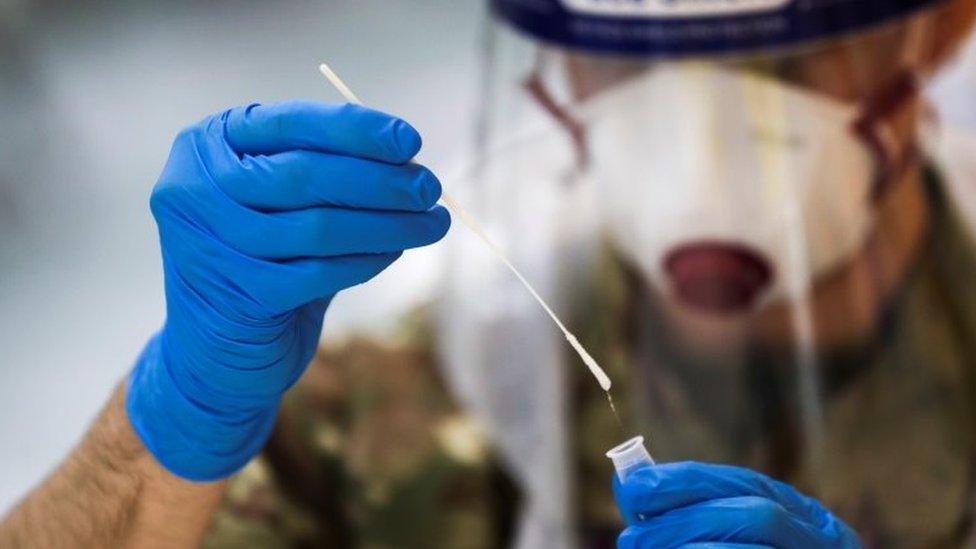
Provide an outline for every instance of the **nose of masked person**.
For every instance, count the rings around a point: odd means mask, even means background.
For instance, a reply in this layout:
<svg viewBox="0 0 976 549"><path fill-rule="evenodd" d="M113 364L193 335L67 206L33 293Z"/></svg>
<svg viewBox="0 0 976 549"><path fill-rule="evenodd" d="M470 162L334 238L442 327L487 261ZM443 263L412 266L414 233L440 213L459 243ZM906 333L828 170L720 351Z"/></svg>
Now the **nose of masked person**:
<svg viewBox="0 0 976 549"><path fill-rule="evenodd" d="M601 190L606 224L617 248L655 287L682 308L715 314L739 314L800 291L817 278L839 268L861 249L872 225L872 190L876 167L870 151L852 130L859 108L767 78L717 67L675 64L656 67L592 99L584 107L592 156L592 172Z"/></svg>

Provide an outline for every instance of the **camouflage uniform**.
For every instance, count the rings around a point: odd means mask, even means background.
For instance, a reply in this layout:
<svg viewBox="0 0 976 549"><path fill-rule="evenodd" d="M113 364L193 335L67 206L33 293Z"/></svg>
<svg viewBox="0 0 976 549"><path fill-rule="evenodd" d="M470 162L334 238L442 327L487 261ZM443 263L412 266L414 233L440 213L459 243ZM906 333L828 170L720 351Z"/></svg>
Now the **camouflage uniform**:
<svg viewBox="0 0 976 549"><path fill-rule="evenodd" d="M707 394L721 398L721 387L701 387L693 366L669 351L667 341L649 338L664 331L638 290L631 277L608 254L597 271L598 284L580 294L579 309L589 312L576 330L616 380L615 395L627 432L651 433L651 449L661 461L694 458L739 464L771 473L816 496L859 531L869 547L959 547L969 527L976 446L976 247L935 184L929 183L933 218L928 244L883 319L883 329L876 345L823 357L825 444L822 473L813 474L803 463L794 404L763 388L795 384L772 367L783 358L757 351L746 361L742 402L723 402L716 410L744 409L741 415L710 410ZM452 401L436 366L428 320L422 312L407 321L408 331L393 345L355 339L322 354L285 401L275 434L265 454L233 480L225 505L219 513L207 547L503 547L510 542L518 509L519 494L490 452L479 430ZM579 533L584 547L612 547L621 526L609 487L610 467L602 453L624 437L607 408L604 395L582 369L575 368L570 390Z"/></svg>
<svg viewBox="0 0 976 549"><path fill-rule="evenodd" d="M927 183L933 221L918 259L890 306L879 316L880 334L865 348L841 350L821 357L824 415L824 444L821 470L814 474L803 458L797 404L782 399L798 392L788 387L796 380L780 378L787 358L755 350L741 371L716 388L714 375L702 375L695 364L670 351L667 340L652 337L667 330L648 307L633 307L648 302L625 272L609 269L588 310L595 312L584 341L599 342L597 356L607 357L625 421L636 432L651 434L651 451L661 462L688 459L737 464L771 474L816 497L858 531L866 547L962 547L969 533L976 483L976 258L976 243L942 193L933 172ZM605 398L583 378L577 387L576 446L583 528L608 524L615 512L607 482L606 459L601 451L621 440L606 412ZM747 397L734 403L734 395Z"/></svg>
<svg viewBox="0 0 976 549"><path fill-rule="evenodd" d="M479 428L452 401L434 364L427 322L415 318L404 323L409 329L389 344L353 339L319 355L282 405L276 429L263 455L233 479L225 503L218 513L207 547L331 547L410 548L438 547L479 548L504 546L512 534L512 521L518 507L512 485L496 466Z"/></svg>

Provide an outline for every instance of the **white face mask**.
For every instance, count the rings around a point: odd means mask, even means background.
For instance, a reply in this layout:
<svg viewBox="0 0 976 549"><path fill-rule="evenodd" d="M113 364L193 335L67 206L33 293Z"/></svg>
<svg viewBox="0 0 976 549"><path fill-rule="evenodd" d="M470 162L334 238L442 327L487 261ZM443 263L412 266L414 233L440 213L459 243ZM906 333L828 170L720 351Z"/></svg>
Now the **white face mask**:
<svg viewBox="0 0 976 549"><path fill-rule="evenodd" d="M871 153L850 129L858 113L857 105L849 105L769 79L715 67L684 65L659 67L602 94L580 107L588 128L593 175L602 198L607 227L620 250L650 281L694 307L735 312L788 293L799 279L804 284L839 267L861 249L872 226L871 192L876 168Z"/></svg>

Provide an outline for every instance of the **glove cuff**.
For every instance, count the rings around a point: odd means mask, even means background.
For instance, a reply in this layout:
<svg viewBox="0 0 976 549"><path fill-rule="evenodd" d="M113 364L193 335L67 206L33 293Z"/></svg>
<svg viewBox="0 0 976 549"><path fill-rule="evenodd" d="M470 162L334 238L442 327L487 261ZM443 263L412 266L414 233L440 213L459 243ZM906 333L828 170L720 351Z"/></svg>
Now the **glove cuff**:
<svg viewBox="0 0 976 549"><path fill-rule="evenodd" d="M272 431L278 406L276 401L270 406L246 412L231 413L213 408L189 398L181 392L174 380L161 343L162 331L149 341L135 365L130 375L126 400L126 411L132 426L150 453L167 469L174 474L190 481L215 481L229 476L245 466L263 447Z"/></svg>

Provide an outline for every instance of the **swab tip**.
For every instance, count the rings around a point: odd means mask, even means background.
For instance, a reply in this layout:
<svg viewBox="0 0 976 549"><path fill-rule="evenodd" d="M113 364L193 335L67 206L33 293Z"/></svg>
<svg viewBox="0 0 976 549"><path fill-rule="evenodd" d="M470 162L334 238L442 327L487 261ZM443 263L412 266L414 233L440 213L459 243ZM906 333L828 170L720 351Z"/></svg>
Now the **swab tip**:
<svg viewBox="0 0 976 549"><path fill-rule="evenodd" d="M596 379L602 390L608 393L613 385L609 377L598 363L590 354L579 342L575 335L566 332L565 336L567 340L571 345Z"/></svg>

